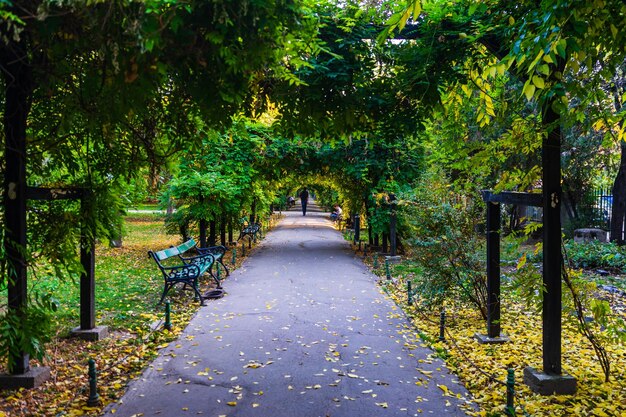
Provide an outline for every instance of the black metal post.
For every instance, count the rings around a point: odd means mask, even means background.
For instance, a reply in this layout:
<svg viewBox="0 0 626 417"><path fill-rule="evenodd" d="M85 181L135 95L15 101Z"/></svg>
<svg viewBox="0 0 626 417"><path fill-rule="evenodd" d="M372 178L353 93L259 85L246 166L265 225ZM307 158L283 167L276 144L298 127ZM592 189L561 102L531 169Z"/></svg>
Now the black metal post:
<svg viewBox="0 0 626 417"><path fill-rule="evenodd" d="M172 329L171 320L171 305L169 300L165 300L165 316L164 327L167 331Z"/></svg>
<svg viewBox="0 0 626 417"><path fill-rule="evenodd" d="M390 256L397 256L396 228L396 223L397 219L396 212L395 208L392 208L390 212L390 230L389 234L390 238Z"/></svg>
<svg viewBox="0 0 626 417"><path fill-rule="evenodd" d="M233 227L232 218L230 218L228 222L228 240L229 244L233 243Z"/></svg>
<svg viewBox="0 0 626 417"><path fill-rule="evenodd" d="M4 115L3 119L5 139L4 157L5 161L4 186L4 211L6 231L4 245L6 249L8 278L8 310L20 315L27 304L27 272L25 254L27 244L26 223L26 121L30 106L30 98L33 83L31 70L24 40L11 43L0 51L0 64L3 68L5 82ZM9 373L17 375L30 371L29 355L19 350L13 350L9 352L11 358Z"/></svg>
<svg viewBox="0 0 626 417"><path fill-rule="evenodd" d="M95 360L90 358L88 361L89 390L89 396L87 402L88 407L93 407L99 405L100 401L99 395L97 391L97 378L96 365Z"/></svg>
<svg viewBox="0 0 626 417"><path fill-rule="evenodd" d="M389 203L390 219L389 231L390 251L390 256L397 256L397 243L396 234L397 228L396 224L397 222L396 201L396 197L394 193L389 193L389 197L388 199Z"/></svg>
<svg viewBox="0 0 626 417"><path fill-rule="evenodd" d="M358 214L357 213L354 217L354 242L356 243L360 241L360 215Z"/></svg>
<svg viewBox="0 0 626 417"><path fill-rule="evenodd" d="M442 309L441 313L440 314L440 328L439 341L445 341L445 324L446 316L445 309Z"/></svg>
<svg viewBox="0 0 626 417"><path fill-rule="evenodd" d="M89 230L84 220L81 226L80 249L80 258L82 266L84 270L80 277L80 330L90 330L96 328L95 299L95 244L93 232ZM81 202L81 210L83 214L83 219L87 218L90 214L89 206L91 193L85 190Z"/></svg>
<svg viewBox="0 0 626 417"><path fill-rule="evenodd" d="M489 338L498 338L501 332L500 319L500 224L501 220L500 203L487 202L486 224L487 256L487 332Z"/></svg>
<svg viewBox="0 0 626 417"><path fill-rule="evenodd" d="M506 386L507 390L506 397L506 402L507 404L505 408L505 414L509 416L514 417L515 415L515 408L514 403L515 389L514 387L515 383L514 368L507 368L507 375Z"/></svg>
<svg viewBox="0 0 626 417"><path fill-rule="evenodd" d="M543 296L543 370L546 374L561 375L561 336L562 332L561 279L562 258L561 249L561 220L560 216L561 198L561 162L560 158L561 140L561 131L559 123L559 115L553 110L551 100L544 105L543 125L548 129L549 133L544 137L542 145L543 219L543 281L545 289Z"/></svg>

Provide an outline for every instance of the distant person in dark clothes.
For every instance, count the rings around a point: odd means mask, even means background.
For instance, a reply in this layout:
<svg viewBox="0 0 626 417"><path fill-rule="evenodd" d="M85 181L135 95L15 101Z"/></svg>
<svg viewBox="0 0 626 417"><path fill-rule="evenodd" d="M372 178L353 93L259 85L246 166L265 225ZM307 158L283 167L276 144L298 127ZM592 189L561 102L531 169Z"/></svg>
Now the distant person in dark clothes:
<svg viewBox="0 0 626 417"><path fill-rule="evenodd" d="M301 202L303 215L304 216L306 215L306 211L309 195L308 189L304 188L300 195Z"/></svg>

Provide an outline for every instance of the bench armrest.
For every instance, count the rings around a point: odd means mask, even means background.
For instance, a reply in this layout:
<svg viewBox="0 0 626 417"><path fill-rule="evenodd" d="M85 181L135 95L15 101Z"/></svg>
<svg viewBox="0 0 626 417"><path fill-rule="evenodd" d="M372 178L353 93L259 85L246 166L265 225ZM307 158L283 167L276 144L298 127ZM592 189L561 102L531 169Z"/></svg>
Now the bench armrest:
<svg viewBox="0 0 626 417"><path fill-rule="evenodd" d="M196 247L196 249L201 255L208 254L215 255L220 254L223 256L226 252L226 247L221 245L217 245L219 246L201 247Z"/></svg>
<svg viewBox="0 0 626 417"><path fill-rule="evenodd" d="M198 277L201 273L201 269L199 265L194 264L190 264L171 266L162 266L162 271L168 278L173 279L182 279L186 277Z"/></svg>
<svg viewBox="0 0 626 417"><path fill-rule="evenodd" d="M202 253L202 254L194 256L189 257L185 257L181 255L178 255L181 260L187 265L192 264L198 264L198 263L202 264L207 262L207 259L209 259L211 263L214 262L215 259L212 253Z"/></svg>

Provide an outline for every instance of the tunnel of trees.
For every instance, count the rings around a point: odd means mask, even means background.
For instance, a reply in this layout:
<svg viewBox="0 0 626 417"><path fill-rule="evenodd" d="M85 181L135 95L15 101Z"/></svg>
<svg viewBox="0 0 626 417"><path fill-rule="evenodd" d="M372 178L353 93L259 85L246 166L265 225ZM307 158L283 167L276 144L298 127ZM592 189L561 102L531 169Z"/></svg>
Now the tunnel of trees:
<svg viewBox="0 0 626 417"><path fill-rule="evenodd" d="M0 50L3 183L0 315L7 325L0 328L0 354L14 375L29 371L29 356L42 357L49 334L50 295L28 291L28 274L50 274L70 279L86 272L77 250L79 243L89 251L97 240L118 240L129 201L159 199L164 208L178 208L168 217L169 227L182 234L197 222L235 222L244 215L263 216L303 185L314 187L322 205L341 204L348 214L360 214L377 235L388 228L388 194L398 196L400 240L411 243L417 230L444 234L433 224L415 222L446 211L441 202L462 202L468 216L483 219L480 190L543 192L543 225L555 232L544 236L544 258L561 258L561 229L568 237L576 227L607 227L590 200L594 188L612 188L610 240L622 245L626 204L626 160L623 117L626 6L620 1L466 1L402 2L274 0L266 1L26 1L0 1ZM514 207L503 226L511 232L522 228ZM561 262L548 271L553 288L561 287ZM464 217L448 220L469 230L476 227ZM562 307L544 306L552 315ZM561 373L560 365L546 372Z"/></svg>

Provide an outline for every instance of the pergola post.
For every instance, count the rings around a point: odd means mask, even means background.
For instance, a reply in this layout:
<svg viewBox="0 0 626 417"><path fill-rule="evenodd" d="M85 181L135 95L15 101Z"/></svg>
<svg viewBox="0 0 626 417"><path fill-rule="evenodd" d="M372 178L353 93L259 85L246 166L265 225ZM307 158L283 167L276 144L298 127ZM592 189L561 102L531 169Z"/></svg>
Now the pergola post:
<svg viewBox="0 0 626 417"><path fill-rule="evenodd" d="M7 55L13 55L14 62L9 62L6 71L11 73L17 79L11 80L6 79L6 91L4 116L5 136L5 164L6 168L4 190L5 222L6 232L4 245L6 249L8 263L7 267L8 289L8 310L20 315L27 306L27 267L24 253L27 245L26 219L26 120L29 105L28 98L31 91L27 91L31 81L30 67L25 62L26 51L22 50L22 42L12 45L15 50L6 47ZM29 355L23 352L12 351L8 353L12 359L11 374L23 374L29 371Z"/></svg>
<svg viewBox="0 0 626 417"><path fill-rule="evenodd" d="M509 339L501 335L500 316L501 318L500 289L501 278L500 275L500 230L501 220L500 203L489 201L490 192L483 192L483 197L486 202L486 217L487 271L487 335L477 334L475 336L480 343L503 343L509 341Z"/></svg>
<svg viewBox="0 0 626 417"><path fill-rule="evenodd" d="M565 395L576 393L576 379L571 376L562 374L561 360L562 314L562 282L561 223L560 212L562 195L561 190L561 162L560 158L561 142L560 116L553 110L552 101L548 101L544 106L543 125L547 128L548 134L544 136L542 143L543 219L543 283L544 287L542 321L543 373L529 367L524 370L524 381L534 391L544 395L559 394Z"/></svg>
<svg viewBox="0 0 626 417"><path fill-rule="evenodd" d="M109 329L105 326L96 326L95 285L95 237L86 219L90 214L91 194L90 190L84 189L80 190L81 204L81 210L83 221L81 225L80 248L80 259L83 270L80 277L80 327L76 328L72 330L72 335L81 339L95 341L107 337Z"/></svg>
<svg viewBox="0 0 626 417"><path fill-rule="evenodd" d="M7 259L6 277L7 281L8 311L19 316L24 314L28 302L27 291L27 267L25 254L27 246L26 204L27 198L26 165L26 138L27 116L30 109L30 98L33 86L32 73L25 41L11 41L0 49L0 63L5 81L5 96L3 114L3 122L5 138L5 146L4 153L5 165L3 197L5 222L5 234L4 243ZM50 370L46 367L30 368L30 355L18 349L13 349L8 353L11 359L9 375L0 375L0 388L32 388L38 386L50 377Z"/></svg>

